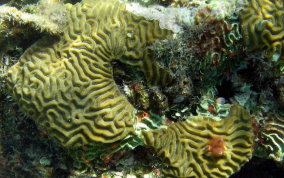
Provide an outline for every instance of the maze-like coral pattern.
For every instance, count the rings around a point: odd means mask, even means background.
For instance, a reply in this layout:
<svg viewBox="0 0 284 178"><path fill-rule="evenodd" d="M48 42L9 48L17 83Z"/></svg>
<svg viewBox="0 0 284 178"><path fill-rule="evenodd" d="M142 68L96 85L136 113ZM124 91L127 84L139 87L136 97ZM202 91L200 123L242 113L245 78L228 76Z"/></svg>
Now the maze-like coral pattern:
<svg viewBox="0 0 284 178"><path fill-rule="evenodd" d="M241 13L240 17L242 28L244 35L246 44L249 50L253 51L260 50L268 50L269 54L269 58L273 60L283 60L284 56L284 32L283 34L284 28L284 15L283 17L284 9L284 0L248 0L247 5Z"/></svg>
<svg viewBox="0 0 284 178"><path fill-rule="evenodd" d="M239 170L241 166L249 160L252 154L252 146L253 142L252 127L249 113L239 106L232 106L229 116L221 121L216 121L210 118L203 117L199 118L193 118L183 122L178 122L173 124L166 129L150 131L144 131L143 134L146 141L146 145L152 147L157 151L157 155L162 159L165 165L163 172L166 176L173 177L191 177L202 178L200 177L215 178L228 177L235 172ZM224 146L224 152L221 151L219 156L209 150L220 148L214 148L214 145L210 145L215 138L217 142L217 146ZM222 142L218 144L218 140Z"/></svg>
<svg viewBox="0 0 284 178"><path fill-rule="evenodd" d="M268 153L268 156L276 161L280 162L284 160L284 118L280 116L271 116L270 119L271 120L267 122L264 127L261 131L261 137L262 137L264 141L261 143L266 149Z"/></svg>
<svg viewBox="0 0 284 178"><path fill-rule="evenodd" d="M171 32L160 29L157 21L147 21L142 18L131 14L125 10L125 5L120 3L116 0L85 0L71 7L68 17L68 24L62 36L58 39L45 38L38 41L23 54L18 63L11 68L8 73L9 86L15 98L24 112L44 127L65 146L79 146L93 142L110 143L124 138L130 134L134 134L133 124L133 107L121 93L113 78L111 61L118 60L132 65L139 66L146 75L147 80L152 84L166 84L169 78L169 74L163 70L152 60L149 46L157 39L165 38Z"/></svg>

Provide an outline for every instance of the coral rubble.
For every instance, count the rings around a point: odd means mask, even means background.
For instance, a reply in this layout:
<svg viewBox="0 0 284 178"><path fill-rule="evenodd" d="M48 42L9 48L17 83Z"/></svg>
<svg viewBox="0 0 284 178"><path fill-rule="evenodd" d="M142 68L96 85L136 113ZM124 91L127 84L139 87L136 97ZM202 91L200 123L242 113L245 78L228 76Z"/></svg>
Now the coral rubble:
<svg viewBox="0 0 284 178"><path fill-rule="evenodd" d="M239 170L241 166L249 160L252 155L253 138L251 121L249 113L239 106L232 106L229 116L221 121L216 121L210 118L195 118L173 124L167 129L154 130L153 132L143 132L147 145L154 148L159 156L164 161L165 167L163 171L165 175L177 177L227 177Z"/></svg>

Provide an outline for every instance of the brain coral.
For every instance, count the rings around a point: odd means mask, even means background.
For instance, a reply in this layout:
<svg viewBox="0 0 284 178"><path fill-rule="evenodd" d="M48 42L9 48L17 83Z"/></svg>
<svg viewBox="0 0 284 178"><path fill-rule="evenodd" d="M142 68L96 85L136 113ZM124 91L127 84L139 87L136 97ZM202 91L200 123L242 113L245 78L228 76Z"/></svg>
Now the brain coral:
<svg viewBox="0 0 284 178"><path fill-rule="evenodd" d="M242 28L248 49L252 51L261 50L268 50L269 56L272 60L276 61L281 59L283 62L284 54L284 32L283 34L284 28L284 23L283 25L284 18L283 14L284 10L283 0L250 0L245 7L241 13L240 17L242 26Z"/></svg>
<svg viewBox="0 0 284 178"><path fill-rule="evenodd" d="M220 121L216 121L210 118L193 118L183 122L178 122L173 124L167 129L148 131L143 132L147 145L154 148L162 159L166 167L163 172L166 176L173 177L194 177L198 178L205 177L216 177L214 178L228 177L235 172L239 170L242 165L248 161L252 154L252 146L253 142L252 127L249 113L239 106L232 106L228 117Z"/></svg>
<svg viewBox="0 0 284 178"><path fill-rule="evenodd" d="M130 134L134 134L133 123L133 113L134 109L116 85L112 75L111 61L116 60L139 67L144 72L148 82L154 85L158 84L165 85L169 78L169 74L158 66L152 59L152 52L148 46L158 39L162 39L172 32L160 28L157 21L148 21L132 14L125 10L125 5L120 3L116 0L85 0L70 8L67 21L67 25L62 36L58 39L45 38L38 41L23 54L18 63L11 68L8 73L9 88L22 109L25 113L47 129L50 135L54 136L65 146L77 146L89 143L93 141L104 143L110 143L122 139Z"/></svg>
<svg viewBox="0 0 284 178"><path fill-rule="evenodd" d="M260 143L265 147L268 153L268 157L271 158L276 161L280 162L284 160L284 118L280 116L270 116L270 120L267 122L266 122L264 127L261 131L261 136L264 140L264 141Z"/></svg>

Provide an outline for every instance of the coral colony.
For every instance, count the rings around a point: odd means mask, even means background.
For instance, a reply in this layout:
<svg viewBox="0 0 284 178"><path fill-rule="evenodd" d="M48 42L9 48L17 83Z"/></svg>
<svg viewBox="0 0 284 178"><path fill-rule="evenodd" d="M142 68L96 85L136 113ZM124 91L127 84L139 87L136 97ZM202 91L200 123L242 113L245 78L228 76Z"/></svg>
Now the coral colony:
<svg viewBox="0 0 284 178"><path fill-rule="evenodd" d="M276 165L283 166L284 150L284 94L283 23L284 1L273 0L123 0L7 0L0 3L0 152L0 175L7 177L23 176L28 177L74 177L78 176L91 177L174 177L217 178L235 176L248 164L256 159L262 161L254 164L265 166L265 161L271 160ZM267 169L264 174L270 177L276 176ZM284 174L279 168L278 174Z"/></svg>

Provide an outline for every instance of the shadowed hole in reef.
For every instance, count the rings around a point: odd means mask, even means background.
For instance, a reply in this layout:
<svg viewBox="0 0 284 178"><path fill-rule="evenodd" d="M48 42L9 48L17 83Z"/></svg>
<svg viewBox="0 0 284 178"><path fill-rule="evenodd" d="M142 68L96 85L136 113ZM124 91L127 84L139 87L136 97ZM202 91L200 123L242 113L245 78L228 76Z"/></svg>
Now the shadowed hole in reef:
<svg viewBox="0 0 284 178"><path fill-rule="evenodd" d="M131 81L146 81L146 80L143 73L139 67L132 66L127 64L125 64L119 61L113 61L111 65L112 65L113 69L113 77L116 83L120 89L123 87L123 82L128 83Z"/></svg>
<svg viewBox="0 0 284 178"><path fill-rule="evenodd" d="M253 157L250 161L243 166L240 171L237 172L231 176L229 177L232 178L282 178L284 174L284 170L280 167L282 166L277 166L275 162L271 160L266 160L255 157Z"/></svg>
<svg viewBox="0 0 284 178"><path fill-rule="evenodd" d="M74 5L75 4L78 2L82 1L80 0L67 0L63 1L66 3L70 3Z"/></svg>
<svg viewBox="0 0 284 178"><path fill-rule="evenodd" d="M2 0L2 2L0 2L0 5L8 3L10 0Z"/></svg>
<svg viewBox="0 0 284 178"><path fill-rule="evenodd" d="M221 84L220 86L217 86L217 90L219 98L220 97L224 97L228 102L229 98L230 98L234 96L235 94L233 89L232 82L230 81L226 81L224 80Z"/></svg>

